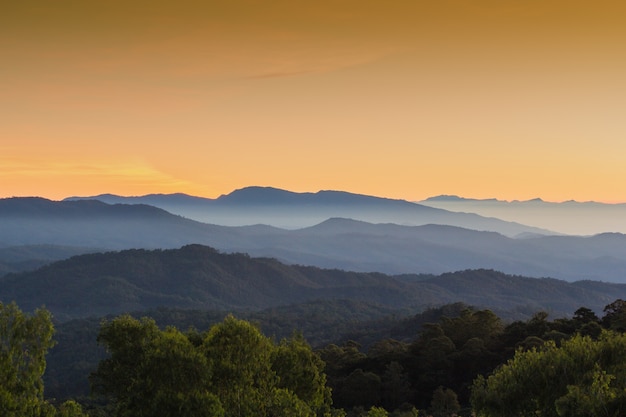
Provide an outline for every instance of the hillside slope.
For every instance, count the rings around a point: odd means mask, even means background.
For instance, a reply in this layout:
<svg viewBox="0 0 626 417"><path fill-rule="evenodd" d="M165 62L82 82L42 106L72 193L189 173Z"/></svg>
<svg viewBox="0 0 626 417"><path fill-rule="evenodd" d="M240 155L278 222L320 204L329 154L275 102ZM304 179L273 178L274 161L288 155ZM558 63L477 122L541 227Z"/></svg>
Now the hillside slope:
<svg viewBox="0 0 626 417"><path fill-rule="evenodd" d="M179 249L165 250L134 250L77 256L28 273L10 274L0 278L0 302L16 301L26 311L45 305L59 320L143 310L161 307L211 310L254 310L315 300L352 299L394 308L434 306L458 301L498 309L530 308L551 310L563 314L570 314L582 305L592 308L601 308L617 298L626 297L626 284L595 283L593 287L551 279L538 279L513 276L490 270L478 270L444 274L439 276L419 275L390 276L378 273L360 273L283 264L273 259L250 257L244 254L222 254L211 248L199 245L190 245Z"/></svg>

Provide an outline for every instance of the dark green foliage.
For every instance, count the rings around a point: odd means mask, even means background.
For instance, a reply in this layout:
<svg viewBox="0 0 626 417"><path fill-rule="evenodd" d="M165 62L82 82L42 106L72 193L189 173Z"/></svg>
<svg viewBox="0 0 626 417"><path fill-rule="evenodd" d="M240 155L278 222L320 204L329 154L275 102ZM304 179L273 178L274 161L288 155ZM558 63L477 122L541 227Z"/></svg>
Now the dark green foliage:
<svg viewBox="0 0 626 417"><path fill-rule="evenodd" d="M412 395L411 389L411 385L409 377L400 363L395 361L392 361L387 364L381 379L382 387L382 399L381 403L387 410L396 410L403 404L407 403L410 399Z"/></svg>
<svg viewBox="0 0 626 417"><path fill-rule="evenodd" d="M333 397L337 404L346 407L362 406L367 408L376 405L380 404L382 383L380 376L373 372L367 372L360 368L357 368L341 381L341 383L335 389Z"/></svg>
<svg viewBox="0 0 626 417"><path fill-rule="evenodd" d="M514 322L504 325L494 313L488 310L478 310L462 304L457 304L430 310L411 319L401 319L402 323L419 322L425 317L432 318L433 322L421 325L421 330L411 343L392 339L383 339L371 345L365 355L357 342L349 342L343 345L329 345L319 351L327 365L328 378L336 405L347 408L356 407L382 406L391 411L399 407L404 400L422 409L431 407L432 393L443 394L437 389L442 385L444 393L454 393L457 402L467 406L473 380L479 375L488 375L501 364L512 358L516 350L527 351L541 348L548 341L558 347L577 334L583 335L592 330L596 337L601 329L596 316L588 310L578 309L572 319L562 318L550 321L547 312L537 312L527 320ZM373 375L380 377L380 385L375 384ZM364 387L359 392L355 386ZM379 393L373 392L377 386Z"/></svg>
<svg viewBox="0 0 626 417"><path fill-rule="evenodd" d="M57 343L50 351L47 357L47 367L44 376L47 397L59 400L74 399L87 397L90 391L88 375L95 370L98 362L106 357L106 353L103 347L98 345L97 340L101 319L81 319L55 325L55 339Z"/></svg>
<svg viewBox="0 0 626 417"><path fill-rule="evenodd" d="M273 352L271 361L273 370L278 376L278 388L289 389L300 399L317 409L321 409L330 402L331 395L330 390L326 385L326 376L322 371L325 365L320 356L313 352L301 333L296 333L289 339L283 339Z"/></svg>
<svg viewBox="0 0 626 417"><path fill-rule="evenodd" d="M350 300L321 300L313 302L274 308L257 312L240 311L236 314L242 318L258 324L263 333L276 340L289 338L297 330L302 333L307 342L319 347L336 340L343 340L353 335L356 328L368 340L374 340L381 334L386 335L399 319L392 316L393 310L379 306ZM58 324L56 336L58 343L48 354L48 367L44 379L46 386L46 393L51 397L61 400L70 398L85 397L90 393L87 375L95 369L99 361L105 358L104 349L95 342L100 328L100 319L81 319ZM179 310L161 308L132 315L137 318L147 315L154 319L161 330L168 326L173 326L179 329L207 329L223 320L228 313L220 311ZM196 331L185 333L195 345L201 345L203 336ZM412 337L418 332L415 328L412 332Z"/></svg>
<svg viewBox="0 0 626 417"><path fill-rule="evenodd" d="M80 404L73 400L69 400L60 405L57 412L56 417L87 417L82 408Z"/></svg>
<svg viewBox="0 0 626 417"><path fill-rule="evenodd" d="M213 326L205 338L201 349L210 362L213 375L211 379L211 388L216 394L226 411L226 416L246 416L255 414L264 415L270 405L265 401L271 397L272 391L278 381L276 375L272 372L270 359L272 354L273 346L272 342L261 334L259 330L248 322L237 320L232 316L228 316L223 323Z"/></svg>
<svg viewBox="0 0 626 417"><path fill-rule="evenodd" d="M175 250L149 250L137 249L118 252L83 255L49 265L36 271L20 274L9 274L0 278L0 299L16 299L26 310L45 303L59 320L139 311L161 307L212 310L256 310L321 299L333 300L346 298L395 307L408 307L415 303L413 286L386 275L374 273L360 273L285 265L273 259L250 257L244 254L222 254L211 248L199 245L191 245Z"/></svg>
<svg viewBox="0 0 626 417"><path fill-rule="evenodd" d="M536 312L527 319L504 324L492 311L473 308L461 303L429 309L411 317L386 315L389 310L361 303L321 301L242 314L245 318L258 323L258 327L245 321L223 316L227 313L158 309L151 312L157 322L133 319L152 341L141 348L143 364L182 363L176 368L193 373L184 361L196 364L193 352L201 351L210 369L208 387L223 386L245 401L234 400L225 393L213 392L214 398L201 394L179 395L177 391L182 384L158 384L134 393L136 401L147 401L150 392L161 392L145 410L158 403L158 410L185 410L193 416L194 408L210 409L209 403L226 409L237 403L242 415L250 411L245 404L254 404L255 410L270 415L309 415L314 411L325 415L334 412L330 407L330 387L334 406L344 408L352 415L365 415L370 407L382 407L394 415L411 412L411 407L430 408L433 394L441 386L455 393L460 404L467 407L472 383L478 375L488 375L520 351L541 350L547 341L558 348L577 335L587 335L592 341L599 338L603 325L610 326L611 320L597 317L591 309L578 308L571 318L551 319L546 312ZM84 320L67 323L68 334L76 331L75 342L82 348L93 332L88 326L97 325L97 321ZM590 395L589 388L573 387L559 403L562 410ZM269 369L263 359L243 368L238 377L215 383L218 373L237 375L238 370L227 365L231 360L241 364L250 363L249 357L269 357ZM603 386L612 379L600 370L584 377L591 385ZM318 349L319 356L312 354L309 340L324 340L337 336L337 342ZM137 373L145 378L176 380L176 373ZM257 346L246 357L245 350L228 350L228 340L238 340L237 346ZM605 311L607 315L619 312L618 303L611 303ZM69 358L72 350L57 345L58 352ZM87 353L80 351L77 355L87 370ZM53 373L62 385L64 372L60 368ZM272 329L273 340L263 336L265 327ZM317 320L335 328L324 332ZM175 348L177 355L162 355L162 351ZM204 329L214 327L209 333L202 333L189 327ZM140 332L130 339L137 343L144 333ZM167 327L169 324L188 331L183 332ZM292 333L301 324L302 332ZM257 369L246 375L245 369ZM348 336L357 336L357 340L349 340ZM221 335L212 339L211 332ZM204 367L193 365L194 370ZM358 330L344 331L353 327Z"/></svg>
<svg viewBox="0 0 626 417"><path fill-rule="evenodd" d="M0 414L4 417L85 417L81 406L73 401L64 402L58 410L44 399L44 386L42 376L46 367L46 353L54 344L52 338L54 331L50 313L44 309L39 309L31 316L24 314L15 303L7 304L0 303Z"/></svg>
<svg viewBox="0 0 626 417"><path fill-rule="evenodd" d="M614 330L622 332L626 331L626 301L621 299L617 299L617 300L604 307L604 312L605 314L602 320L603 327Z"/></svg>
<svg viewBox="0 0 626 417"><path fill-rule="evenodd" d="M103 324L99 339L112 355L101 362L92 378L95 391L112 396L117 404L116 415L120 417L195 416L224 416L229 417L254 416L293 416L312 417L317 413L327 415L331 410L331 400L323 371L323 364L300 336L282 342L277 346L252 324L229 315L200 338L197 332L182 333L173 327L160 330L153 320L145 318L140 320L125 315Z"/></svg>
<svg viewBox="0 0 626 417"><path fill-rule="evenodd" d="M39 416L46 408L43 397L44 388L42 378L46 365L46 353L54 344L52 338L54 330L49 312L43 309L37 310L34 315L30 316L24 314L15 303L7 304L0 303L0 416L13 417Z"/></svg>
<svg viewBox="0 0 626 417"><path fill-rule="evenodd" d="M52 264L28 273L10 274L0 277L0 300L16 300L24 310L30 311L42 304L46 305L58 321L167 307L171 308L232 311L241 310L259 310L312 301L345 299L379 305L383 308L406 311L460 301L490 309L501 314L505 310L517 309L533 312L543 309L559 316L566 315L583 304L594 310L600 310L608 297L626 297L626 285L600 283L592 286L584 283L569 283L552 279L538 279L507 275L493 270L469 270L439 275L390 276L378 273L360 273L283 264L274 259L256 258L243 254L224 254L206 246L188 245L179 249L163 250L138 249L79 256ZM365 333L361 328L355 328L355 336Z"/></svg>
<svg viewBox="0 0 626 417"><path fill-rule="evenodd" d="M558 347L551 341L539 348L524 351L519 349L514 358L486 379L482 377L476 379L472 392L472 404L479 415L484 417L533 416L555 417L562 416L622 416L626 410L626 382L622 376L626 367L626 335L612 332L604 332L598 340L585 336L575 336Z"/></svg>
<svg viewBox="0 0 626 417"><path fill-rule="evenodd" d="M98 341L103 344L113 353L111 357L102 361L93 378L95 391L113 395L117 399L119 416L173 416L177 415L210 416L221 416L221 408L215 396L208 393L205 388L211 379L210 369L206 357L198 352L186 336L172 327L161 332L153 321L148 319L136 320L127 315L103 324Z"/></svg>
<svg viewBox="0 0 626 417"><path fill-rule="evenodd" d="M444 389L440 385L433 393L430 410L433 417L451 417L456 416L456 414L461 408L455 392L448 388Z"/></svg>

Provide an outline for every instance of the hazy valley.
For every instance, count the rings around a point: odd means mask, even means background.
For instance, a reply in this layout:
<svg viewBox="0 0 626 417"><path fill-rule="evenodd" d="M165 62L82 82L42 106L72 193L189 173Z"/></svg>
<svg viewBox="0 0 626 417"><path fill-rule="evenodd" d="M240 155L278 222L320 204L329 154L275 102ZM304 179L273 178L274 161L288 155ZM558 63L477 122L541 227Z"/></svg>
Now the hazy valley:
<svg viewBox="0 0 626 417"><path fill-rule="evenodd" d="M560 233L576 235L591 235L610 232L626 233L626 204L609 204L590 201L586 202L568 201L557 203L536 199L525 201L506 201L494 199L473 199L454 196L437 196L418 202L423 205L458 212L476 213L482 216L493 217L549 229Z"/></svg>
<svg viewBox="0 0 626 417"><path fill-rule="evenodd" d="M455 213L407 202L336 192L301 194L268 188L252 187L215 200L210 200L178 195L129 198L135 202L157 200L174 211L173 201L179 206L176 214L145 204L110 204L95 200L52 201L36 198L0 199L0 268L9 273L29 268L28 252L32 266L42 265L47 260L62 259L70 248L74 253L137 248L154 249L179 248L184 245L198 243L226 252L239 252L275 258L281 262L363 272L378 272L390 274L438 274L468 269L493 269L509 274L560 279L568 281L587 280L626 282L626 235L619 233L606 233L588 236L559 235L548 230L471 214ZM203 212L217 223L229 223L223 216L237 219L241 226L204 223L188 218L189 200L196 201L194 211L204 207ZM311 226L289 229L276 227L277 223L307 224L313 219L322 221ZM19 262L1 256L9 251L23 251ZM110 203L121 199L116 197L102 198ZM52 246L37 245L62 246L66 249L46 250Z"/></svg>

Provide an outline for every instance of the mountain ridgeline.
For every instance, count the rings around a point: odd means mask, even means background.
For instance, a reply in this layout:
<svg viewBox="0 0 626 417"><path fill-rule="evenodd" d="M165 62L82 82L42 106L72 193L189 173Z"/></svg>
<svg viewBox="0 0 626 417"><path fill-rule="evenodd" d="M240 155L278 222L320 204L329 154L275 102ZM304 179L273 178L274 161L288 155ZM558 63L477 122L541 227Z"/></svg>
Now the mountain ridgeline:
<svg viewBox="0 0 626 417"><path fill-rule="evenodd" d="M257 310L318 300L355 300L397 309L408 308L415 310L458 301L497 310L526 309L551 311L555 314L567 315L582 305L598 310L616 298L626 297L626 285L595 282L569 283L553 279L537 279L509 275L490 270L474 270L438 275L412 275L392 276L379 273L361 273L285 264L271 258L256 258L243 254L223 254L207 246L189 245L179 249L161 250L138 249L115 252L80 255L30 272L6 275L0 278L0 301L6 302L14 300L27 311L45 305L58 320L64 320L152 309L159 307L210 310Z"/></svg>
<svg viewBox="0 0 626 417"><path fill-rule="evenodd" d="M437 196L418 202L430 207L443 209L456 212L469 212L489 217L494 217L505 220L529 224L567 234L582 235L590 235L609 232L615 232L626 233L626 203L608 204L609 203L568 201L558 203L544 201L539 198L525 201L505 201L494 199L472 199L455 196Z"/></svg>
<svg viewBox="0 0 626 417"><path fill-rule="evenodd" d="M315 225L331 218L345 218L372 223L392 223L410 226L416 226L430 224L443 224L476 230L493 231L512 237L522 234L555 234L549 230L477 215L470 213L458 213L400 200L376 197L339 191L320 191L316 193L297 193L270 187L246 187L215 199L194 197L183 194L157 195L149 195L137 197L125 197L108 194L90 197L70 197L66 201L89 200L97 200L111 204L147 204L200 222L228 226L241 226L261 224L288 229L298 229Z"/></svg>
<svg viewBox="0 0 626 417"><path fill-rule="evenodd" d="M468 269L494 269L510 274L538 277L548 277L570 281L591 280L626 283L626 236L617 232L584 237L525 234L526 238L515 238L491 231L480 231L443 224L428 224L416 226L369 222L344 218L331 218L313 226L290 230L267 225L240 226L236 227L202 223L144 204L110 204L93 200L67 201L52 201L39 198L13 198L0 200L0 251L28 251L36 245L40 252L34 259L62 259L61 251L47 250L41 253L41 248L49 248L53 245L74 249L75 253L139 248L148 249L171 249L190 244L200 244L210 246L222 252L241 252L256 256L275 258L286 264L297 264L364 272L379 272L387 274L425 273L435 274ZM0 267L6 272L16 272L41 265L33 262L7 264L0 258ZM410 203L364 197L368 202L370 198L377 204L398 204L419 207ZM353 202L351 194L332 195L336 203L342 198ZM230 198L247 203L246 194L231 194ZM296 194L296 209L302 195Z"/></svg>

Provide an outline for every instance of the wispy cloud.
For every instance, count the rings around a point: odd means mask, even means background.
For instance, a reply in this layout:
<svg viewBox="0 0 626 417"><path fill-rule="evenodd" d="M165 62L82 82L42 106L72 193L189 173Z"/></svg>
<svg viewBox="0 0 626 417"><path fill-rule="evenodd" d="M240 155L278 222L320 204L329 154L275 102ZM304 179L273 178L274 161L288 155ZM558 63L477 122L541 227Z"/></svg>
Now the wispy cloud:
<svg viewBox="0 0 626 417"><path fill-rule="evenodd" d="M77 193L110 192L126 194L143 194L151 192L201 192L202 186L185 179L181 179L153 167L143 161L104 161L82 162L54 161L41 158L22 160L15 158L5 157L0 159L0 181L2 185L4 195L44 195L53 198L61 198L66 195L57 195L54 184L61 185L65 191L70 183Z"/></svg>

